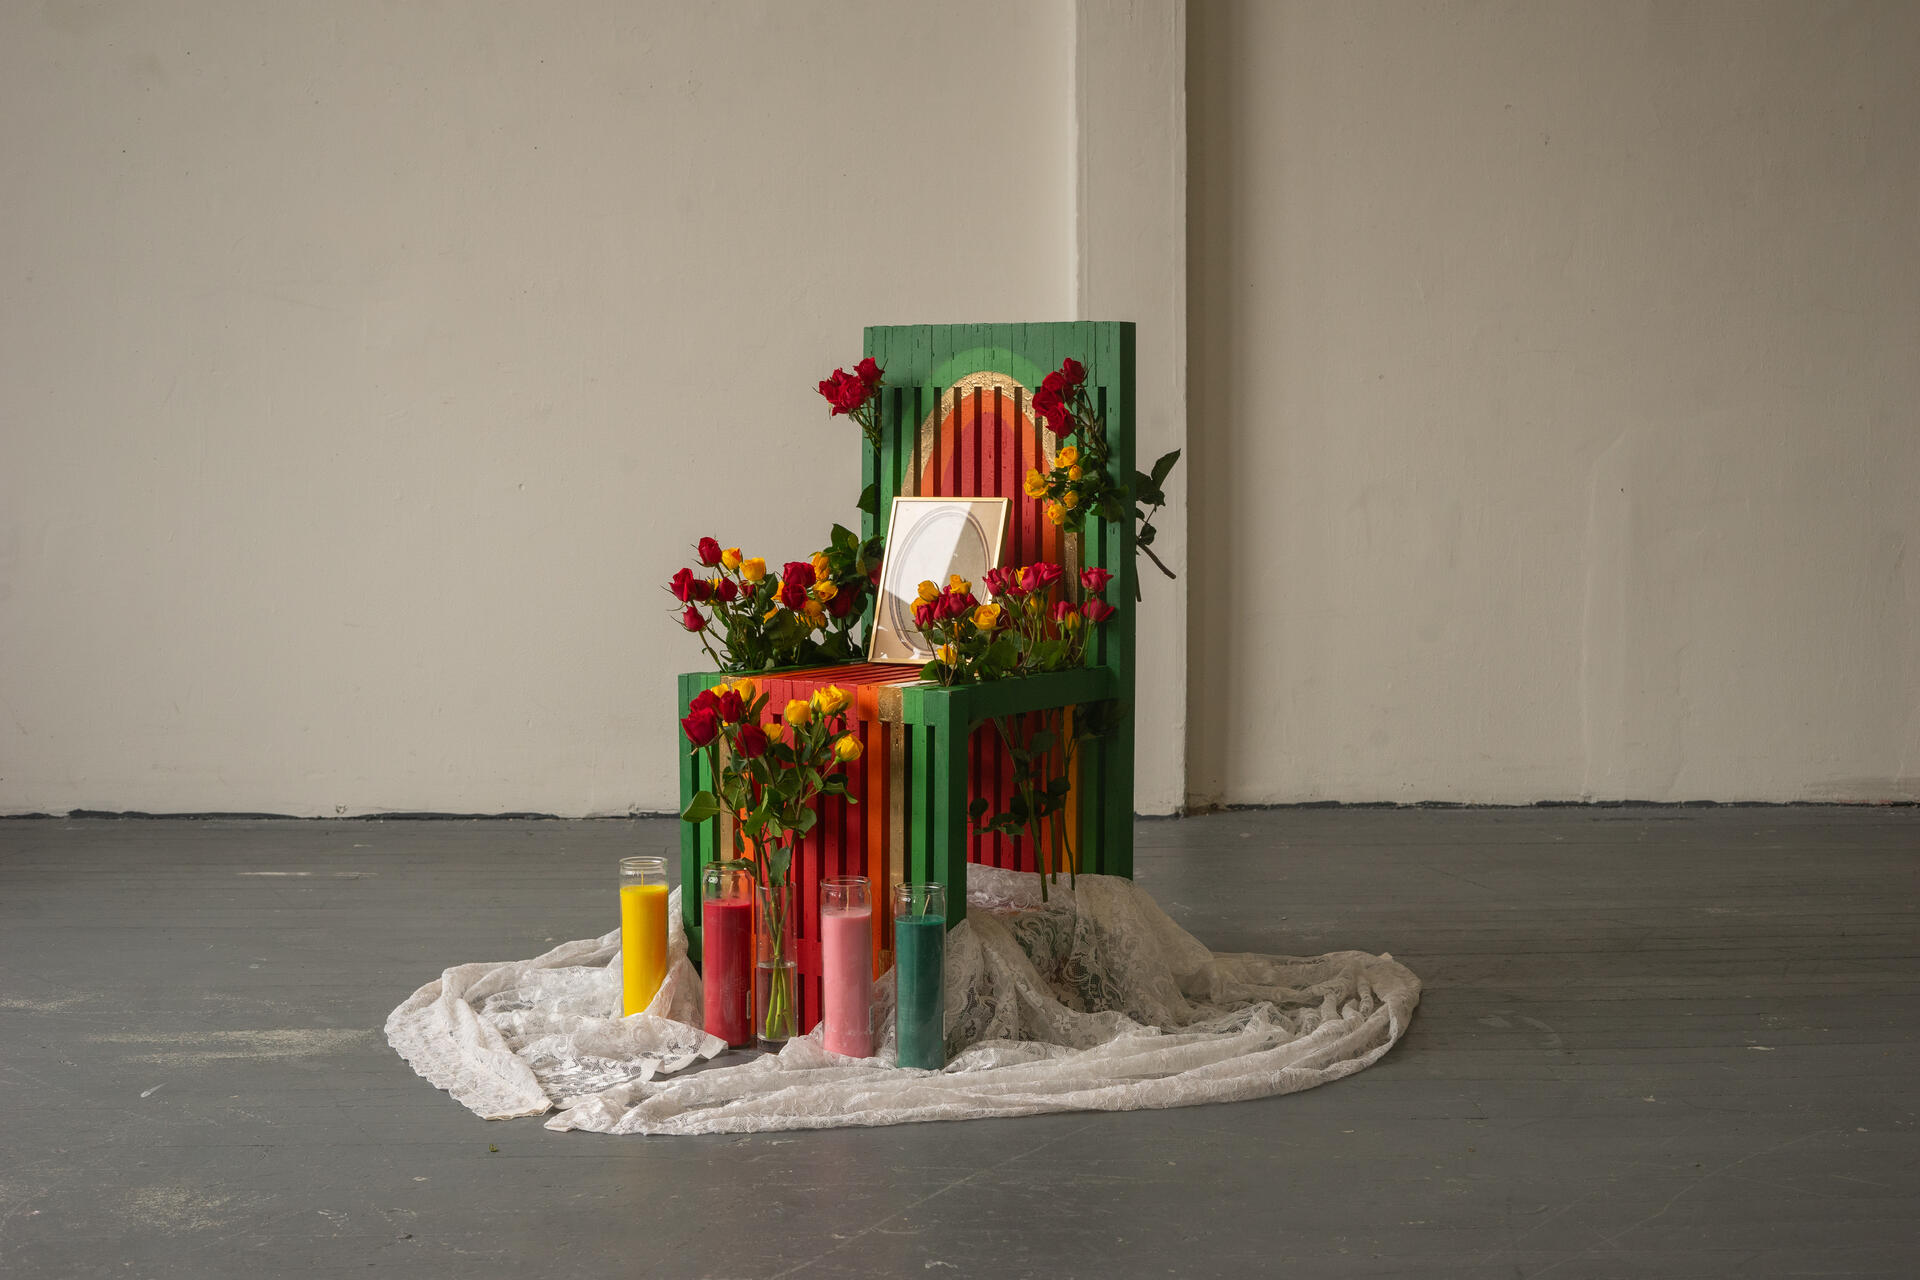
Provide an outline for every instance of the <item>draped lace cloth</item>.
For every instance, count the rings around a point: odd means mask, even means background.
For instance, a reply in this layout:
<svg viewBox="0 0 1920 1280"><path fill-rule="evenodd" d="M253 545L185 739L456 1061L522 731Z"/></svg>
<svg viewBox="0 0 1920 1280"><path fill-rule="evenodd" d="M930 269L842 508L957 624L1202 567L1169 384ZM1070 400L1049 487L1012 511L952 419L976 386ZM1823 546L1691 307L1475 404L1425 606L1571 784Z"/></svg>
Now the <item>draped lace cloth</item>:
<svg viewBox="0 0 1920 1280"><path fill-rule="evenodd" d="M1145 892L1126 879L1087 875L1071 891L1062 880L1042 906L1034 875L976 866L969 870L969 915L947 938L945 1032L950 1065L940 1072L894 1068L893 974L875 982L875 1057L857 1060L825 1051L819 1030L791 1041L781 1052L688 1070L720 1054L725 1045L701 1030L701 991L680 926L679 889L670 902L669 974L647 1012L620 1018L620 933L566 943L528 961L458 965L413 993L386 1021L388 1041L418 1073L485 1119L552 1114L546 1127L611 1133L694 1134L844 1127L1064 1111L1162 1108L1291 1093L1349 1075L1373 1063L1403 1035L1419 999L1420 981L1390 956L1348 951L1314 957L1213 953L1165 915Z"/></svg>

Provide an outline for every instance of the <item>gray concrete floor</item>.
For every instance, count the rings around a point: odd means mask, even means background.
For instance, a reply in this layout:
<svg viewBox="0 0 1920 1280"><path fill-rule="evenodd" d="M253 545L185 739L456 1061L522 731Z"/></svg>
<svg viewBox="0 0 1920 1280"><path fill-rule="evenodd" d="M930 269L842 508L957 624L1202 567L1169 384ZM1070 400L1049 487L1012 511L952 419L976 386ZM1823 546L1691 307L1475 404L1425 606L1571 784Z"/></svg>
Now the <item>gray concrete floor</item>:
<svg viewBox="0 0 1920 1280"><path fill-rule="evenodd" d="M672 822L8 821L0 830L0 1275L190 1277L397 1274L426 1277L993 1275L1028 1276L1913 1276L1919 1273L1920 810L1630 808L1466 811L1284 810L1141 824L1138 875L1177 919L1217 949L1313 953L1343 947L1392 952L1423 977L1427 992L1408 1038L1370 1071L1305 1094L1227 1106L738 1138L610 1138L478 1120L410 1073L377 1031L391 1007L449 963L522 957L611 927L615 858L675 847Z"/></svg>

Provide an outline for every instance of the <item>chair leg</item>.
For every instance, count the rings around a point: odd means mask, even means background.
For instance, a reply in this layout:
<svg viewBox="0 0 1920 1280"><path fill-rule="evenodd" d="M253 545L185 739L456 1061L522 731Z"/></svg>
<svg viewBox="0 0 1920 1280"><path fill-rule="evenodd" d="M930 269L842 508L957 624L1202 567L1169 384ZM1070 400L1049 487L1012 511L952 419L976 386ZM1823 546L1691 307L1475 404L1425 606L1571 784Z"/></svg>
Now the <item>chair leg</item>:
<svg viewBox="0 0 1920 1280"><path fill-rule="evenodd" d="M950 929L965 918L968 862L968 725L945 722L932 725L937 754L933 769L934 831L933 870L947 889L947 918Z"/></svg>

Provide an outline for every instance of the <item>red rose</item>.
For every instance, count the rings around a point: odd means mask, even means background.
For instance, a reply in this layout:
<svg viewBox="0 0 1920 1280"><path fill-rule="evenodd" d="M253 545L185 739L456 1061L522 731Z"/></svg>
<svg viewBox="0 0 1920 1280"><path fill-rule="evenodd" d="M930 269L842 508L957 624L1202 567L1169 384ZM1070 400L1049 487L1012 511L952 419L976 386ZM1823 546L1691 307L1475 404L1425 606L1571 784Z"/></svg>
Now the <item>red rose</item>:
<svg viewBox="0 0 1920 1280"><path fill-rule="evenodd" d="M913 610L913 617L916 628L925 631L935 619L935 606L933 602L920 601L915 604Z"/></svg>
<svg viewBox="0 0 1920 1280"><path fill-rule="evenodd" d="M719 720L711 710L702 709L681 720L684 733L694 747L703 747L711 743L719 733Z"/></svg>
<svg viewBox="0 0 1920 1280"><path fill-rule="evenodd" d="M730 724L739 723L745 716L745 702L736 691L729 689L717 699L717 713L721 721Z"/></svg>
<svg viewBox="0 0 1920 1280"><path fill-rule="evenodd" d="M1054 621L1059 622L1078 611L1072 601L1062 600L1054 603L1050 611L1050 615Z"/></svg>
<svg viewBox="0 0 1920 1280"><path fill-rule="evenodd" d="M1035 411L1040 414L1046 427L1057 435L1067 435L1072 429L1071 417L1060 395L1044 390L1035 395L1032 403Z"/></svg>
<svg viewBox="0 0 1920 1280"><path fill-rule="evenodd" d="M690 602L694 597L695 583L699 581L688 568L682 567L670 581L670 588L677 599L683 603Z"/></svg>
<svg viewBox="0 0 1920 1280"><path fill-rule="evenodd" d="M719 700L712 690L708 689L702 691L693 698L690 704L690 712L709 711L718 714Z"/></svg>
<svg viewBox="0 0 1920 1280"><path fill-rule="evenodd" d="M815 583L815 572L811 561L794 561L784 563L782 574L782 582L789 585L799 584L803 589L809 588Z"/></svg>
<svg viewBox="0 0 1920 1280"><path fill-rule="evenodd" d="M1016 596L1020 594L1018 587L1018 575L1013 569L1002 567L997 567L986 572L984 576L985 583L990 593L996 596Z"/></svg>
<svg viewBox="0 0 1920 1280"><path fill-rule="evenodd" d="M803 609L808 599L808 593L805 589L792 582L786 582L780 587L778 597L781 603L790 610L797 611Z"/></svg>
<svg viewBox="0 0 1920 1280"><path fill-rule="evenodd" d="M1041 392L1054 397L1063 397L1068 388L1068 384L1062 373L1057 371L1047 374L1041 384Z"/></svg>
<svg viewBox="0 0 1920 1280"><path fill-rule="evenodd" d="M1090 622L1097 624L1102 623L1116 615L1117 609L1102 600L1094 599L1086 602L1083 607L1083 613Z"/></svg>
<svg viewBox="0 0 1920 1280"><path fill-rule="evenodd" d="M845 618L857 605L861 594L857 587L841 587L827 605L827 613L835 619Z"/></svg>
<svg viewBox="0 0 1920 1280"><path fill-rule="evenodd" d="M882 384L883 372L872 357L862 359L856 366L854 372L864 386L871 388Z"/></svg>
<svg viewBox="0 0 1920 1280"><path fill-rule="evenodd" d="M741 758L750 759L761 757L767 749L768 741L766 734L758 725L744 724L739 729L734 739L734 746Z"/></svg>
<svg viewBox="0 0 1920 1280"><path fill-rule="evenodd" d="M739 596L739 586L731 579L723 578L718 587L714 589L714 595L721 603L731 603Z"/></svg>
<svg viewBox="0 0 1920 1280"><path fill-rule="evenodd" d="M876 381L870 384L859 375L836 369L830 378L818 384L819 393L829 401L831 415L849 414L863 406L877 380L878 369L875 368Z"/></svg>
<svg viewBox="0 0 1920 1280"><path fill-rule="evenodd" d="M714 586L711 581L704 579L694 579L689 586L690 597L693 602L706 603L712 598Z"/></svg>
<svg viewBox="0 0 1920 1280"><path fill-rule="evenodd" d="M1096 593L1103 591L1112 579L1113 574L1102 568L1095 567L1082 570L1080 575L1082 583L1086 590Z"/></svg>
<svg viewBox="0 0 1920 1280"><path fill-rule="evenodd" d="M858 403L852 404L847 403L846 384L850 377L842 370L835 370L831 377L818 383L818 391L830 404L830 415L835 416L849 412ZM857 385L858 379L851 379Z"/></svg>
<svg viewBox="0 0 1920 1280"><path fill-rule="evenodd" d="M1023 590L1028 593L1045 592L1062 578L1063 572L1059 565L1049 562L1042 561L1027 566L1021 570L1020 581Z"/></svg>
<svg viewBox="0 0 1920 1280"><path fill-rule="evenodd" d="M692 632L700 632L706 628L706 620L694 606L689 604L682 616L683 627Z"/></svg>
<svg viewBox="0 0 1920 1280"><path fill-rule="evenodd" d="M710 567L719 564L721 559L721 547L713 537L704 537L698 540L697 548L698 556L701 565Z"/></svg>
<svg viewBox="0 0 1920 1280"><path fill-rule="evenodd" d="M1084 383L1086 376L1085 367L1071 357L1064 360L1059 372L1070 386L1077 387Z"/></svg>

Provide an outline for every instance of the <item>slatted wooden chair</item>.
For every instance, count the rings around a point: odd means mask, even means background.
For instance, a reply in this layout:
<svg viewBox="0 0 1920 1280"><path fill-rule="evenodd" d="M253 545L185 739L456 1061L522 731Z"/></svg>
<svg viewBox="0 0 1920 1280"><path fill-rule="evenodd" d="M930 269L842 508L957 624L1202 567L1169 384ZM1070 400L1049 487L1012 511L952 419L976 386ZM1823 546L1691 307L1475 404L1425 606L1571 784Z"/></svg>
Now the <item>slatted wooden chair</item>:
<svg viewBox="0 0 1920 1280"><path fill-rule="evenodd" d="M878 451L850 428L846 435L863 453L862 479L879 497L862 522L863 537L883 531L893 496L1007 496L1011 511L1002 563L1017 565L1048 558L1070 570L1099 566L1115 575L1104 596L1119 612L1097 632L1084 669L951 689L920 681L917 666L865 663L778 671L756 676L777 706L832 683L855 694L850 722L866 750L848 772L853 805L830 800L794 858L802 1031L819 1018L818 894L822 878L866 874L874 884L876 973L891 965L888 886L901 880L947 884L950 926L965 917L967 863L1033 870L1036 856L1027 840L972 830L967 811L974 798L985 797L997 813L1012 790L1012 765L990 718L1114 701L1122 709L1105 735L1079 752L1066 815L1080 871L1132 875L1132 720L1135 636L1133 523L1089 518L1084 534L1062 534L1021 487L1028 468L1049 466L1055 442L1030 410L1031 394L1067 356L1085 364L1095 407L1104 413L1116 476L1131 478L1135 462L1134 329L1130 322L1073 322L1025 325L870 326L863 348L884 369ZM733 854L725 817L682 827L683 919L696 958L700 923L697 887L704 864ZM704 756L686 755L682 742L681 803L710 783ZM679 714L685 716L695 695L726 678L709 670L679 677Z"/></svg>

